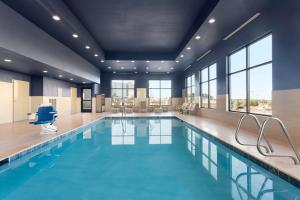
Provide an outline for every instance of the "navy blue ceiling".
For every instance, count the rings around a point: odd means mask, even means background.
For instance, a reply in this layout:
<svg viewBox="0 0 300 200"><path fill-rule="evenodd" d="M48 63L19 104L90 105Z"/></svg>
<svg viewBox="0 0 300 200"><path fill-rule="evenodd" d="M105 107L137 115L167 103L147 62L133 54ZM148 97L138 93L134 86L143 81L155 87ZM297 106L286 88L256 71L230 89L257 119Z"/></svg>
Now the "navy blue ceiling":
<svg viewBox="0 0 300 200"><path fill-rule="evenodd" d="M16 53L12 51L7 50L3 48L0 48L0 68L3 69L10 70L8 71L20 72L24 74L42 76L46 76L58 79L75 83L79 83L81 84L83 82L88 83L92 83L90 81L66 72L62 70L57 69L45 64L24 56ZM5 62L6 58L10 60L10 62Z"/></svg>
<svg viewBox="0 0 300 200"><path fill-rule="evenodd" d="M149 73L182 71L191 64L195 64L197 58L220 42L228 34L257 12L262 12L265 5L269 0L185 0L153 0L149 1L137 0L48 0L2 0L8 5L56 39L70 48L102 70L109 71L140 73L151 72ZM52 18L53 14L60 16L61 20L56 22ZM207 23L210 18L215 18L216 22L212 24ZM73 33L79 34L79 38L72 38ZM196 35L202 36L200 40L195 40ZM85 49L86 44L91 49ZM187 49L188 45L191 49Z"/></svg>
<svg viewBox="0 0 300 200"><path fill-rule="evenodd" d="M185 45L184 41L189 40L190 32L194 33L200 26L215 6L218 0L153 0L149 1L133 0L89 0L88 2L80 0L63 0L66 4L98 42L105 52L107 60L123 59L125 60L136 59L174 60L177 56L177 54Z"/></svg>

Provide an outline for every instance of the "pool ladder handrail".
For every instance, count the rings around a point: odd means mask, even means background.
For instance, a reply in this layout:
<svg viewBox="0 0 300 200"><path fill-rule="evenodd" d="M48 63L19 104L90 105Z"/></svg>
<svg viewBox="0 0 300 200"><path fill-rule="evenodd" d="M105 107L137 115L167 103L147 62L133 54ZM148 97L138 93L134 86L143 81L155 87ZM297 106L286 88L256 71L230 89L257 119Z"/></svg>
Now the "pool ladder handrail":
<svg viewBox="0 0 300 200"><path fill-rule="evenodd" d="M239 138L240 126L241 128L242 123L246 117L249 117L254 119L258 128L259 128L259 130L261 129L261 125L258 119L255 115L251 114L244 113L241 117L239 121L238 122L238 123L235 134L235 139L240 145L249 146L255 146L256 148L257 144L250 144L242 143ZM261 145L260 146L264 148L267 153L272 152L274 151L272 146L270 142L264 137L265 142L266 140L267 146Z"/></svg>
<svg viewBox="0 0 300 200"><path fill-rule="evenodd" d="M259 131L259 135L257 140L257 144L256 146L259 153L267 157L286 157L291 158L294 162L295 165L299 165L300 163L300 155L292 141L287 129L283 122L283 121L276 117L267 117L263 122ZM288 142L292 149L295 155L296 156L290 155L286 155L276 154L274 155L266 154L262 151L260 147L261 145L261 141L264 136L265 139L265 133L264 131L267 123L271 121L271 120L275 120L280 126L283 132L285 137L286 137Z"/></svg>

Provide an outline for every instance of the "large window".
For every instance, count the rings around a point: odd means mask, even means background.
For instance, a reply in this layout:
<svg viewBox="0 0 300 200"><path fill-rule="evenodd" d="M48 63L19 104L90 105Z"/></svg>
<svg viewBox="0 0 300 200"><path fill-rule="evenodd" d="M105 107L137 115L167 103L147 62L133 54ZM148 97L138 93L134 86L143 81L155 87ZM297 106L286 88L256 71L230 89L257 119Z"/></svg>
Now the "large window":
<svg viewBox="0 0 300 200"><path fill-rule="evenodd" d="M111 84L111 88L112 106L114 107L118 107L124 105L130 107L132 107L134 104L134 87L135 81L133 80L112 80Z"/></svg>
<svg viewBox="0 0 300 200"><path fill-rule="evenodd" d="M272 115L272 35L270 34L229 55L229 72L228 76L229 84L229 110L233 111Z"/></svg>
<svg viewBox="0 0 300 200"><path fill-rule="evenodd" d="M195 75L192 75L186 78L186 88L187 98L188 102L193 102L195 94Z"/></svg>
<svg viewBox="0 0 300 200"><path fill-rule="evenodd" d="M201 70L200 73L200 83L201 95L200 104L202 108L216 108L217 85L217 65L215 64L213 64L208 67Z"/></svg>
<svg viewBox="0 0 300 200"><path fill-rule="evenodd" d="M171 80L149 80L149 105L154 106L160 106L171 105L171 90L172 92L171 85Z"/></svg>

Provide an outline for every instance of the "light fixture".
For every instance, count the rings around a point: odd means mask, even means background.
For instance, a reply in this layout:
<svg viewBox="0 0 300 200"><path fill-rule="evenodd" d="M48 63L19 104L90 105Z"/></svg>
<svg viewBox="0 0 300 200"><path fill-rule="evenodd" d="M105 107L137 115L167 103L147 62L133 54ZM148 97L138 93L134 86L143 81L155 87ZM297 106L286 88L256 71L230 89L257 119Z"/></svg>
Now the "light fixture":
<svg viewBox="0 0 300 200"><path fill-rule="evenodd" d="M86 49L90 49L90 46L86 45L85 47Z"/></svg>
<svg viewBox="0 0 300 200"><path fill-rule="evenodd" d="M60 17L56 15L54 15L52 16L53 20L58 21L60 21Z"/></svg>
<svg viewBox="0 0 300 200"><path fill-rule="evenodd" d="M190 50L191 50L191 47L188 47L185 49Z"/></svg>
<svg viewBox="0 0 300 200"><path fill-rule="evenodd" d="M121 68L122 69L124 69L123 65Z"/></svg>
<svg viewBox="0 0 300 200"><path fill-rule="evenodd" d="M213 18L212 17L209 21L210 24L215 23L216 20Z"/></svg>
<svg viewBox="0 0 300 200"><path fill-rule="evenodd" d="M70 81L73 81L75 79L71 78L70 77Z"/></svg>
<svg viewBox="0 0 300 200"><path fill-rule="evenodd" d="M86 82L81 82L84 84L86 84Z"/></svg>
<svg viewBox="0 0 300 200"><path fill-rule="evenodd" d="M111 69L111 66L108 66L108 69Z"/></svg>
<svg viewBox="0 0 300 200"><path fill-rule="evenodd" d="M198 35L194 38L197 40L198 40L202 37Z"/></svg>
<svg viewBox="0 0 300 200"><path fill-rule="evenodd" d="M121 61L118 60L115 62L119 63Z"/></svg>
<svg viewBox="0 0 300 200"><path fill-rule="evenodd" d="M182 58L185 56L182 54L179 56Z"/></svg>
<svg viewBox="0 0 300 200"><path fill-rule="evenodd" d="M62 75L58 75L59 78L62 78L64 76Z"/></svg>
<svg viewBox="0 0 300 200"><path fill-rule="evenodd" d="M169 68L172 70L175 68L173 67Z"/></svg>
<svg viewBox="0 0 300 200"><path fill-rule="evenodd" d="M261 13L256 13L255 15L250 18L240 26L231 33L224 38L223 40L228 40L230 38L246 26L251 22L261 15Z"/></svg>
<svg viewBox="0 0 300 200"><path fill-rule="evenodd" d="M113 73L114 74L116 74L115 70Z"/></svg>
<svg viewBox="0 0 300 200"><path fill-rule="evenodd" d="M46 70L44 70L43 73L48 73L48 71Z"/></svg>
<svg viewBox="0 0 300 200"><path fill-rule="evenodd" d="M146 75L147 74L150 72L146 71Z"/></svg>
<svg viewBox="0 0 300 200"><path fill-rule="evenodd" d="M72 33L73 38L78 38L79 36L79 35L74 33L73 35Z"/></svg>
<svg viewBox="0 0 300 200"><path fill-rule="evenodd" d="M166 61L161 61L161 63L164 63Z"/></svg>
<svg viewBox="0 0 300 200"><path fill-rule="evenodd" d="M136 74L139 73L135 71L134 73Z"/></svg>
<svg viewBox="0 0 300 200"><path fill-rule="evenodd" d="M10 59L4 59L4 62L8 62L9 63L13 61Z"/></svg>
<svg viewBox="0 0 300 200"><path fill-rule="evenodd" d="M104 60L103 59L99 62L104 63Z"/></svg>
<svg viewBox="0 0 300 200"><path fill-rule="evenodd" d="M149 63L151 61L148 60L145 62Z"/></svg>
<svg viewBox="0 0 300 200"><path fill-rule="evenodd" d="M176 63L179 63L179 60L176 60Z"/></svg>
<svg viewBox="0 0 300 200"><path fill-rule="evenodd" d="M130 61L133 63L136 61L132 60Z"/></svg>
<svg viewBox="0 0 300 200"><path fill-rule="evenodd" d="M98 57L98 54L94 54L95 57Z"/></svg>
<svg viewBox="0 0 300 200"><path fill-rule="evenodd" d="M146 67L147 71L149 68L150 67Z"/></svg>

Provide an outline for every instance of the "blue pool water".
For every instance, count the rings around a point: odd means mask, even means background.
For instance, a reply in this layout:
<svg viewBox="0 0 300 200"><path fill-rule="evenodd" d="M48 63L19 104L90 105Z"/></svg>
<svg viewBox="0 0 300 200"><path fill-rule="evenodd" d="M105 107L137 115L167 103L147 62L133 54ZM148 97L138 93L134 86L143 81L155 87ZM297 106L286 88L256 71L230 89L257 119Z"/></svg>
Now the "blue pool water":
<svg viewBox="0 0 300 200"><path fill-rule="evenodd" d="M292 185L268 172L255 164L232 151L200 131L192 128L175 118L132 118L127 120L113 119L105 119L87 127L61 141L56 142L38 154L24 157L0 168L0 199L44 199L102 199L109 200L113 199L132 200L162 200L224 199L268 199L272 200L291 199L300 199L300 190Z"/></svg>

